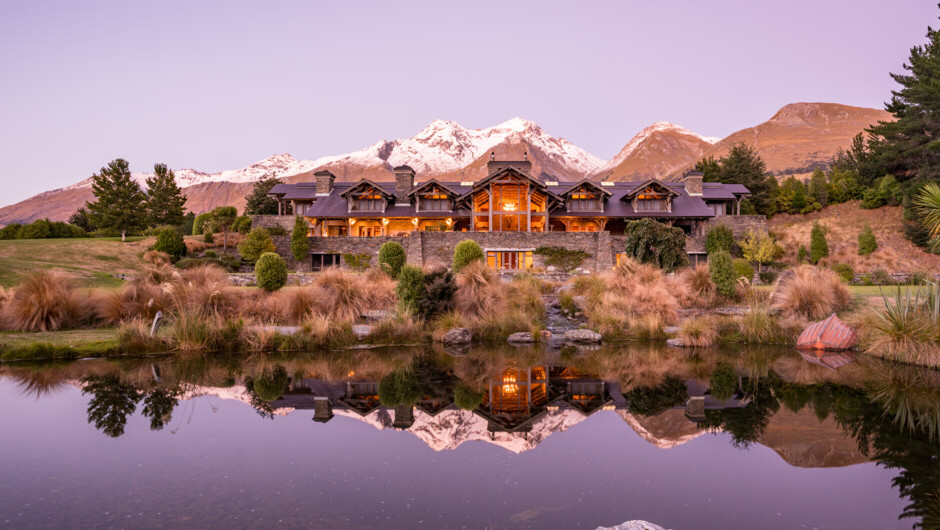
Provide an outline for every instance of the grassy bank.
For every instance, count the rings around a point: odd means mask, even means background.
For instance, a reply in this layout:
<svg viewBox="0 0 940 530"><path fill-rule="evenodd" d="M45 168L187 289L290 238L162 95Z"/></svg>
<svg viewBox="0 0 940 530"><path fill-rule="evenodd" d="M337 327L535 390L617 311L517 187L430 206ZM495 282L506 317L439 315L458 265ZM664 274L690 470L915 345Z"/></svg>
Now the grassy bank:
<svg viewBox="0 0 940 530"><path fill-rule="evenodd" d="M27 274L40 269L59 269L75 279L78 285L85 287L115 287L121 285L121 281L111 277L115 273L135 273L142 270L143 264L141 256L152 241L144 238L128 238L128 242L121 242L119 238L82 238L70 239L5 240L0 241L0 286L9 287L19 284Z"/></svg>
<svg viewBox="0 0 940 530"><path fill-rule="evenodd" d="M73 359L92 356L106 356L117 355L119 351L118 333L115 327L103 328L70 330L50 332L0 332L0 361L62 359Z"/></svg>

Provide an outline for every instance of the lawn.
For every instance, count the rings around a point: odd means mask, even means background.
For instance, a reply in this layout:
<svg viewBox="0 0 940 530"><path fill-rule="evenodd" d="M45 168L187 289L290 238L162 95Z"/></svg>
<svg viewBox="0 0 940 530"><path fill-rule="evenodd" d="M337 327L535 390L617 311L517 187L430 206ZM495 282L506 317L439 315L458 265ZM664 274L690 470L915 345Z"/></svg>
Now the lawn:
<svg viewBox="0 0 940 530"><path fill-rule="evenodd" d="M83 357L114 354L118 349L117 328L106 328L84 329L49 332L0 332L0 361L47 359L71 359Z"/></svg>
<svg viewBox="0 0 940 530"><path fill-rule="evenodd" d="M133 273L139 271L143 265L141 257L152 242L152 238L128 238L128 242L121 242L119 238L82 238L70 239L0 240L0 286L9 287L18 284L23 276L38 269L55 269L60 270L75 278L81 287L117 287L123 282L112 277L112 273Z"/></svg>

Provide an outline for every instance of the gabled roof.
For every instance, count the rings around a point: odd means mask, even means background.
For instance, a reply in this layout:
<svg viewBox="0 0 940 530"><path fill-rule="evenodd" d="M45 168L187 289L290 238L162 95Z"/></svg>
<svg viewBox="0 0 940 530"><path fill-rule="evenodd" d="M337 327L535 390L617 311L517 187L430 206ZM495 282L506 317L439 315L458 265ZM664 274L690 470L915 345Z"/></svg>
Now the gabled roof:
<svg viewBox="0 0 940 530"><path fill-rule="evenodd" d="M563 191L558 194L562 196L566 196L571 193L575 191L581 187L587 185L609 197L614 193L609 190L602 187L595 182L589 179L585 178Z"/></svg>
<svg viewBox="0 0 940 530"><path fill-rule="evenodd" d="M433 178L415 187L408 195L411 196L428 187L432 185L436 186L446 191L455 197L459 196L461 194L459 192Z"/></svg>
<svg viewBox="0 0 940 530"><path fill-rule="evenodd" d="M657 179L650 179L643 182L638 185L630 192L624 195L621 200L626 200L631 199L639 192L643 189L649 186L656 186L674 197L680 195L675 190L663 183Z"/></svg>
<svg viewBox="0 0 940 530"><path fill-rule="evenodd" d="M382 186L368 179L363 178L358 182L350 187L339 195L345 197L359 188L366 185L370 186L382 194L385 198L389 199L395 196L394 195L385 190Z"/></svg>
<svg viewBox="0 0 940 530"><path fill-rule="evenodd" d="M505 175L510 174L521 177L529 181L537 187L548 196L560 201L561 197L547 189L546 185L538 179L513 167L507 167L491 174L485 178L477 181L471 189L456 199L459 201L467 198L493 180Z"/></svg>

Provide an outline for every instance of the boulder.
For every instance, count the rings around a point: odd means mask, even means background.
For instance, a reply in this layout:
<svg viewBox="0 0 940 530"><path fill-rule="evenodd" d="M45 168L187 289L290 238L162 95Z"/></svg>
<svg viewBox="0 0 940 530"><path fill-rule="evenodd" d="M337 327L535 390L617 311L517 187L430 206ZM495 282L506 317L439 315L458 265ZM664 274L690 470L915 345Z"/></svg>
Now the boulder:
<svg viewBox="0 0 940 530"><path fill-rule="evenodd" d="M442 338L443 345L455 345L470 344L472 340L472 334L467 328L455 327L447 331Z"/></svg>
<svg viewBox="0 0 940 530"><path fill-rule="evenodd" d="M599 343L602 339L601 335L588 329L573 329L565 332L565 339L570 342L591 343Z"/></svg>
<svg viewBox="0 0 940 530"><path fill-rule="evenodd" d="M669 347L682 348L686 347L685 343L681 339L677 338L671 338L666 340L666 346Z"/></svg>
<svg viewBox="0 0 940 530"><path fill-rule="evenodd" d="M534 343L535 339L531 332L518 332L510 335L507 339L509 343Z"/></svg>

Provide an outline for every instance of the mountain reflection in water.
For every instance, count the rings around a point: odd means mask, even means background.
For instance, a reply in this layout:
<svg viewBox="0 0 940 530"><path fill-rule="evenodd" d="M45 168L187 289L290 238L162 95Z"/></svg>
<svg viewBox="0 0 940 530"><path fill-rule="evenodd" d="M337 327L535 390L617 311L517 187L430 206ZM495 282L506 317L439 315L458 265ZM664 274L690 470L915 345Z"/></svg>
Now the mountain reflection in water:
<svg viewBox="0 0 940 530"><path fill-rule="evenodd" d="M303 356L257 355L237 360L198 355L156 360L101 360L41 365L10 364L0 366L0 383L14 383L22 395L33 396L40 402L54 399L63 389L78 388L84 397L87 421L107 437L118 438L128 433L128 419L140 413L151 431L184 429L198 417L179 418L186 403L206 395L241 402L265 419L300 416L315 420L309 429L330 429L348 417L379 429L409 432L435 452L454 451L470 442L491 444L516 454L531 451L557 433L562 433L596 415L616 415L644 440L664 450L679 447L705 435L723 433L739 450L758 445L770 448L789 465L804 468L836 468L872 461L895 472L892 484L905 503L900 526L940 524L937 494L940 490L938 423L940 416L940 375L935 371L886 363L865 357L805 358L785 350L688 352L649 346L629 346L586 351L545 352L535 348L490 348L455 357L434 348L358 350Z"/></svg>

